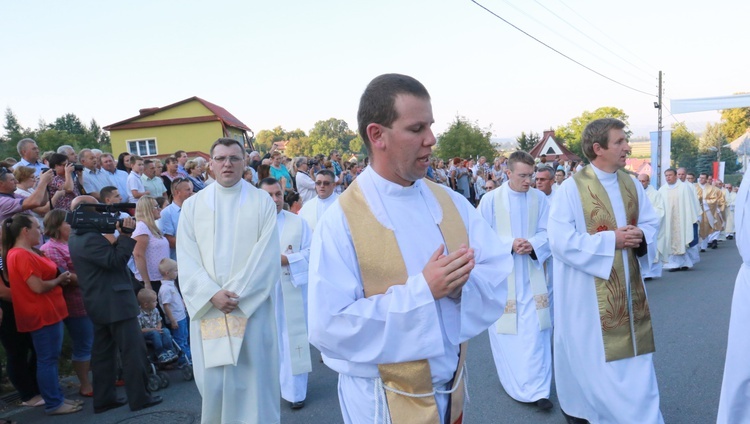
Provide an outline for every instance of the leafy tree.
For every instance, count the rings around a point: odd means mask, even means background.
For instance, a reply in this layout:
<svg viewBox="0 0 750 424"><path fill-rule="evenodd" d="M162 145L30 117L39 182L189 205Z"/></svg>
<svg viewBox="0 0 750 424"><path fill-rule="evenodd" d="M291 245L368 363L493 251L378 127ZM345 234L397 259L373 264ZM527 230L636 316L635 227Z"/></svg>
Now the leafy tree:
<svg viewBox="0 0 750 424"><path fill-rule="evenodd" d="M727 138L722 129L722 125L718 123L714 124L708 123L706 129L699 141L699 147L702 152L713 151L715 156L717 150L722 148L727 142Z"/></svg>
<svg viewBox="0 0 750 424"><path fill-rule="evenodd" d="M696 165L695 169L696 177L701 173L706 173L709 175L713 175L713 162L716 161L716 152L702 152L698 157L696 161Z"/></svg>
<svg viewBox="0 0 750 424"><path fill-rule="evenodd" d="M741 108L727 109L721 111L721 123L723 131L729 141L730 142L736 139L746 132L749 127L750 129L750 107L745 107ZM747 93L734 93L737 94L749 94Z"/></svg>
<svg viewBox="0 0 750 424"><path fill-rule="evenodd" d="M672 125L671 144L670 155L672 163L675 167L684 167L690 170L694 170L697 164L698 152L698 136L689 130L684 122L680 122Z"/></svg>
<svg viewBox="0 0 750 424"><path fill-rule="evenodd" d="M337 149L341 150L341 146L338 140L334 138L323 136L313 135L313 131L310 136L312 147L312 154L307 156L312 156L316 155L321 154L328 156L332 150Z"/></svg>
<svg viewBox="0 0 750 424"><path fill-rule="evenodd" d="M303 136L301 137L290 138L286 146L285 153L287 157L309 156L313 156L313 145L310 137Z"/></svg>
<svg viewBox="0 0 750 424"><path fill-rule="evenodd" d="M539 134L532 131L531 130L527 136L525 132L522 132L520 136L516 138L518 149L523 151L528 152L539 142L540 138Z"/></svg>
<svg viewBox="0 0 750 424"><path fill-rule="evenodd" d="M287 139L286 131L280 126L278 126L271 130L263 130L259 131L255 138L254 143L255 148L262 154L267 153L270 149L273 143L273 142L280 141Z"/></svg>
<svg viewBox="0 0 750 424"><path fill-rule="evenodd" d="M83 124L79 118L74 114L69 113L57 118L53 123L48 125L48 128L69 133L69 134L80 135L86 135L87 129Z"/></svg>
<svg viewBox="0 0 750 424"><path fill-rule="evenodd" d="M349 142L356 137L356 134L352 131L344 120L334 118L330 118L326 120L317 121L314 126L310 131L310 137L316 140L331 139L335 141L335 145L337 145L331 149L338 149L342 151L349 151ZM318 152L327 155L331 152L330 151L326 152Z"/></svg>
<svg viewBox="0 0 750 424"><path fill-rule="evenodd" d="M361 136L357 135L356 137L349 142L349 151L353 153L353 154L357 154L364 153L365 149L364 142Z"/></svg>
<svg viewBox="0 0 750 424"><path fill-rule="evenodd" d="M483 129L479 127L478 123L469 121L466 117L459 116L457 115L447 130L443 133L438 135L438 140L434 152L436 156L444 159L456 157L468 158L474 156L485 156L491 158L495 156L496 152L490 141L491 134L491 128Z"/></svg>
<svg viewBox="0 0 750 424"><path fill-rule="evenodd" d="M586 125L597 119L608 118L615 118L624 122L627 128L629 126L628 119L628 115L621 109L609 106L597 108L594 112L585 111L579 116L572 118L566 125L558 127L555 131L555 136L566 145L566 147L581 158L585 157L581 148L581 137ZM628 136L632 133L625 131Z"/></svg>
<svg viewBox="0 0 750 424"><path fill-rule="evenodd" d="M724 146L721 150L721 160L725 162L725 175L737 173L741 169L742 165L738 161L738 157L736 153L732 149Z"/></svg>
<svg viewBox="0 0 750 424"><path fill-rule="evenodd" d="M7 108L5 114L5 123L3 127L6 133L6 136L4 136L2 141L6 142L13 138L18 138L20 139L19 135L23 133L24 131L19 122L17 118L10 108Z"/></svg>

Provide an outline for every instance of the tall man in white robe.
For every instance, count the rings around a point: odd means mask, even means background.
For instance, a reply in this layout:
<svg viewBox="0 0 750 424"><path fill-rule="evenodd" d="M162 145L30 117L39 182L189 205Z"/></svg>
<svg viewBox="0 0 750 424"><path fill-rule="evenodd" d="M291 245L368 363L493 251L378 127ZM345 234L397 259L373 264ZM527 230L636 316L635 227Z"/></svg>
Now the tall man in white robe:
<svg viewBox="0 0 750 424"><path fill-rule="evenodd" d="M429 95L423 85L409 76L388 74L375 78L362 94L358 114L359 130L372 161L322 217L314 234L311 249L309 295L309 320L310 342L322 351L325 364L339 373L339 400L344 423L459 423L463 417L464 363L467 349L463 343L482 332L502 315L507 296L505 279L512 264L509 244L500 242L478 212L459 194L424 179L436 139L430 127L434 122ZM418 397L404 396L395 389Z"/></svg>
<svg viewBox="0 0 750 424"><path fill-rule="evenodd" d="M698 221L693 226L693 239L697 241L687 248L687 254L694 265L700 262L700 252L699 233L699 227L701 216L696 185L694 182L695 178L693 173L689 173L684 167L677 168L677 178L689 188L691 189L694 194L694 204L698 211Z"/></svg>
<svg viewBox="0 0 750 424"><path fill-rule="evenodd" d="M245 152L237 140L222 137L211 146L210 153L216 182L183 202L177 233L177 253L182 293L191 318L190 334L196 384L202 397L202 424L231 423L276 423L280 422L279 375L276 325L271 296L274 286L280 277L279 255L280 247L276 224L276 207L266 192L257 189L242 179Z"/></svg>
<svg viewBox="0 0 750 424"><path fill-rule="evenodd" d="M329 207L334 204L339 195L335 190L336 186L335 184L336 178L332 171L324 169L317 172L315 178L315 182L317 197L307 202L303 202L303 205L299 212L300 216L305 219L312 230L315 230L317 223Z"/></svg>
<svg viewBox="0 0 750 424"><path fill-rule="evenodd" d="M551 206L548 230L549 241L555 260L555 304L554 359L556 386L561 409L569 423L664 423L659 407L659 394L652 358L654 343L645 285L642 281L637 256L643 259L648 244L655 240L658 230L658 219L640 184L619 168L624 166L630 150L622 121L610 118L591 121L582 134L582 150L592 163L562 184Z"/></svg>
<svg viewBox="0 0 750 424"><path fill-rule="evenodd" d="M548 204L544 192L530 187L531 179L534 172L534 161L532 156L522 151L516 151L508 157L508 183L484 196L479 207L480 212L503 242L511 243L514 261L512 271L508 281L508 298L504 314L488 331L492 352L500 381L507 394L519 402L535 403L541 410L550 410L554 405L549 401L552 376L552 358L551 345L552 327L549 296L545 274L544 263L551 254L547 238ZM543 167L547 172L537 171L537 184L540 178L547 178L550 184L546 187L551 191L552 172L550 167Z"/></svg>
<svg viewBox="0 0 750 424"><path fill-rule="evenodd" d="M746 388L750 385L750 363L747 359L747 354L750 350L750 335L747 331L747 324L750 320L750 221L745 221L745 217L750 211L750 198L749 194L750 182L744 179L735 200L736 241L739 252L742 259L742 263L736 279L731 310L726 358L717 420L717 424L727 424L746 423L750 422L750 397Z"/></svg>
<svg viewBox="0 0 750 424"><path fill-rule="evenodd" d="M544 167L537 170L535 177L535 184L536 188L546 194L547 204L550 205L555 194L556 187L559 187L558 179L560 183L564 180L564 171L561 170L553 172L553 167ZM553 271L553 256L550 254L545 264L545 271L549 300L550 313L553 325L554 325L554 310ZM563 173L563 178L559 178L557 174L561 172ZM550 174L550 178L548 180L546 174ZM552 177L554 174L554 180Z"/></svg>
<svg viewBox="0 0 750 424"><path fill-rule="evenodd" d="M726 238L730 240L734 238L735 230L735 203L737 195L737 189L730 184L725 184L725 188L727 189L726 200L726 221L725 226Z"/></svg>
<svg viewBox="0 0 750 424"><path fill-rule="evenodd" d="M720 189L712 185L708 180L708 176L705 172L699 174L697 189L698 197L702 212L702 217L700 225L700 235L701 239L700 244L701 251L705 251L708 248L716 249L718 246L718 239L721 231L724 225L723 212L725 208L725 201L724 196Z"/></svg>
<svg viewBox="0 0 750 424"><path fill-rule="evenodd" d="M666 206L666 217L659 232L658 241L659 249L663 256L664 267L671 272L688 270L694 266L693 258L688 251L692 243L696 247L695 232L695 226L699 220L700 212L696 196L688 183L684 183L678 179L675 170L670 168L665 171L666 184L659 189Z"/></svg>
<svg viewBox="0 0 750 424"><path fill-rule="evenodd" d="M638 174L638 180L641 184L654 210L659 218L659 235L648 247L648 254L647 263L641 268L641 274L644 280L650 280L653 278L658 278L662 276L662 259L664 254L662 249L659 249L658 241L664 231L665 211L665 207L664 200L660 192L650 185L650 176L646 173Z"/></svg>
<svg viewBox="0 0 750 424"><path fill-rule="evenodd" d="M260 189L267 191L276 205L277 227L280 240L281 256L280 262L281 270L281 278L275 286L274 300L279 350L281 395L283 399L289 402L292 409L303 409L307 391L308 375L312 370L307 328L307 289L311 232L304 219L293 213L283 210L284 200L284 191L279 181L273 178L267 178L260 181Z"/></svg>

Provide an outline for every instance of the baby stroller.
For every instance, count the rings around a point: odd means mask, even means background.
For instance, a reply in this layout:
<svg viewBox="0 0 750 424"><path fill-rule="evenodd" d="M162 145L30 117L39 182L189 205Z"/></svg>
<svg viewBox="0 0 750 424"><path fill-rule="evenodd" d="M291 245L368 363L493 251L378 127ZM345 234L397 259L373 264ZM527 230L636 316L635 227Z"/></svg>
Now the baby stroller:
<svg viewBox="0 0 750 424"><path fill-rule="evenodd" d="M165 370L169 367L169 364L173 363L179 358L184 358L185 362L180 368L181 375L185 381L189 381L193 379L193 369L192 364L185 354L176 342L172 339L172 345L171 349L176 355L175 359L167 363L161 363L154 350L151 344L147 341L149 367L150 368L147 385L149 391L154 392L168 387L170 382L169 376Z"/></svg>

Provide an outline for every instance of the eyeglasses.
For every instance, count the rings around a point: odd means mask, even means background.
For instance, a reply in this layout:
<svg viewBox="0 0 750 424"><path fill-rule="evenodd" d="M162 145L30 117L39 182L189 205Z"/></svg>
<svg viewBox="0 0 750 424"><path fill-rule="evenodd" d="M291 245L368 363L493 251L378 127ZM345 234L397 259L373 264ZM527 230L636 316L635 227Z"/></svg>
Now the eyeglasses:
<svg viewBox="0 0 750 424"><path fill-rule="evenodd" d="M520 179L527 180L525 179L531 180L532 176L532 174L513 174L516 176L520 178Z"/></svg>
<svg viewBox="0 0 750 424"><path fill-rule="evenodd" d="M236 164L244 160L243 159L243 158L236 156L230 156L226 157L220 156L222 157L215 157L214 156L213 161L223 164L229 161L231 165L232 164Z"/></svg>
<svg viewBox="0 0 750 424"><path fill-rule="evenodd" d="M537 176L536 181L542 181L542 182L546 181L550 181L552 179L548 178L540 178L538 177Z"/></svg>
<svg viewBox="0 0 750 424"><path fill-rule="evenodd" d="M329 181L316 181L315 184L317 186L326 186L326 187L331 185L332 183Z"/></svg>
<svg viewBox="0 0 750 424"><path fill-rule="evenodd" d="M486 186L482 188L486 189L485 190L489 191L494 189L496 187L492 186Z"/></svg>

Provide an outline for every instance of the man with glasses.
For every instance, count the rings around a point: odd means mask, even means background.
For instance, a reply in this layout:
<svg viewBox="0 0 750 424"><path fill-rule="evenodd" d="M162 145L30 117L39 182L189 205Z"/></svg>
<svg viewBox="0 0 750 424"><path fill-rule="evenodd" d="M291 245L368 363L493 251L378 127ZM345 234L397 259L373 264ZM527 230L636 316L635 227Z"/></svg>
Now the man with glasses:
<svg viewBox="0 0 750 424"><path fill-rule="evenodd" d="M181 210L184 201L193 195L193 189L192 182L186 178L178 177L171 182L173 200L167 207L162 210L159 222L160 229L169 242L171 259L177 260L176 253L176 237Z"/></svg>
<svg viewBox="0 0 750 424"><path fill-rule="evenodd" d="M508 295L504 314L488 331L492 351L500 382L508 395L519 402L534 403L540 410L549 410L554 405L549 401L552 375L552 320L550 296L543 264L551 255L547 237L548 205L546 194L531 187L531 178L534 171L534 158L526 152L516 151L508 157L508 183L485 196L480 203L479 211L498 235L502 242L512 244L513 262L512 272L508 279ZM537 174L547 178L547 189L551 181L551 169L543 166Z"/></svg>
<svg viewBox="0 0 750 424"><path fill-rule="evenodd" d="M246 152L236 139L220 138L210 147L211 165L216 181L183 202L177 230L180 286L191 320L190 334L196 384L202 397L202 423L278 423L280 419L280 391L277 340L272 293L275 283L281 278L279 262L280 246L277 225L276 207L268 194L242 179ZM178 189L187 184L177 184Z"/></svg>
<svg viewBox="0 0 750 424"><path fill-rule="evenodd" d="M38 184L34 192L27 197L15 194L17 181L13 173L5 162L0 162L0 222L1 222L17 213L42 206L48 203L47 187L54 176L52 172L48 171L40 174Z"/></svg>
<svg viewBox="0 0 750 424"><path fill-rule="evenodd" d="M497 182L494 180L487 180L485 183L484 189L485 191L485 195L491 191L497 188Z"/></svg>
<svg viewBox="0 0 750 424"><path fill-rule="evenodd" d="M545 166L538 169L535 176L535 188L543 192L547 197L550 202L553 194L552 184L553 186L553 170L550 166Z"/></svg>
<svg viewBox="0 0 750 424"><path fill-rule="evenodd" d="M333 172L324 168L318 172L315 178L315 182L317 197L314 198L307 202L303 201L303 205L299 213L301 217L305 219L312 230L314 231L316 225L325 212L335 201L340 196L334 192L335 186L335 176Z"/></svg>

